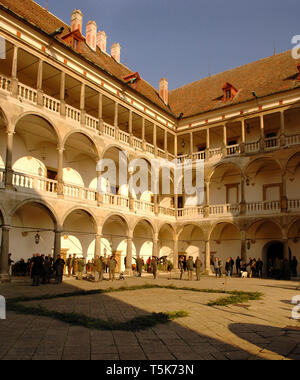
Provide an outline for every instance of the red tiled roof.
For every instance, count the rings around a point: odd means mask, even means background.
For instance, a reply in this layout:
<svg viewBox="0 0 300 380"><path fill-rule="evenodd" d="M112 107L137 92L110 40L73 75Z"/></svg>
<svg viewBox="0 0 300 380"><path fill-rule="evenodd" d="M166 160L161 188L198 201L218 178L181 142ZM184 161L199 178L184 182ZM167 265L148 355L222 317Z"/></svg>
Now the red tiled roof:
<svg viewBox="0 0 300 380"><path fill-rule="evenodd" d="M172 110L175 114L184 113L183 118L228 106L229 105L234 105L255 99L251 91L255 91L257 97L261 97L300 87L300 83L297 79L298 74L297 61L292 58L291 51L283 53L248 64L195 82L169 92L169 103ZM232 101L223 102L223 88L226 83L230 83L238 92Z"/></svg>
<svg viewBox="0 0 300 380"><path fill-rule="evenodd" d="M257 61L195 82L169 92L169 108L161 99L157 90L144 80L139 81L138 92L166 112L173 116L182 113L187 117L245 102L253 99L252 91L256 92L257 96L261 97L300 87L300 83L297 79L299 73L297 67L298 62L293 59L290 51ZM70 27L51 13L47 11L32 0L0 0L0 3L15 13L49 34L53 32L59 27L64 26L64 33L58 39L63 43L62 37L71 32ZM101 68L125 84L124 78L134 72L123 65L116 62L113 58L97 49L97 54L84 43L81 47L81 55ZM223 102L223 85L228 82L236 88L238 92L232 101Z"/></svg>
<svg viewBox="0 0 300 380"><path fill-rule="evenodd" d="M65 28L63 34L56 38L63 43L65 42L61 39L71 32L70 26L64 23L64 22L32 0L0 0L0 3L13 12L49 34L53 33L54 31L62 26ZM118 63L111 57L98 49L96 53L89 48L84 42L81 46L81 55L85 58L96 64L108 73L120 80L125 84L123 78L133 73L134 72L123 65ZM138 89L140 93L153 103L168 113L173 116L170 109L163 101L160 97L158 91L147 82L142 79L139 83Z"/></svg>

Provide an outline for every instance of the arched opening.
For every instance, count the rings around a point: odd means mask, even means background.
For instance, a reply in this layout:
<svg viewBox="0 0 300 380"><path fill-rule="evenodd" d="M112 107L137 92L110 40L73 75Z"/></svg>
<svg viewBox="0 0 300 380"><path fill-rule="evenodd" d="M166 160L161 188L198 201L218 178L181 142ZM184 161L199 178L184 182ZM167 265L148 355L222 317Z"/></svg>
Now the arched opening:
<svg viewBox="0 0 300 380"><path fill-rule="evenodd" d="M178 243L178 255L180 259L182 257L188 259L189 256L192 256L194 261L195 261L198 256L203 264L203 268L205 268L205 242L204 235L202 229L198 226L193 224L189 224L184 226L179 236Z"/></svg>
<svg viewBox="0 0 300 380"><path fill-rule="evenodd" d="M228 258L233 258L231 259L236 260L237 256L241 258L241 234L239 228L234 224L225 222L221 222L214 226L210 236L211 258L211 263L217 258L221 259L223 265L223 269L225 269L225 263Z"/></svg>
<svg viewBox="0 0 300 380"><path fill-rule="evenodd" d="M125 219L118 215L112 215L105 221L102 228L101 251L101 256L108 257L114 255L117 261L117 265L116 272L121 272L125 271L126 267L125 261L127 254L128 225Z"/></svg>
<svg viewBox="0 0 300 380"><path fill-rule="evenodd" d="M75 132L68 136L65 142L64 147L63 176L65 187L65 195L71 197L84 198L88 200L95 200L95 194L90 195L93 191L96 192L97 186L97 179L96 168L99 157L95 143L90 138L84 134L79 132ZM90 192L83 192L82 189L90 190Z"/></svg>
<svg viewBox="0 0 300 380"><path fill-rule="evenodd" d="M90 261L94 258L95 252L95 234L97 229L95 220L93 216L88 212L84 210L80 209L76 209L69 213L64 222L63 227L63 233L61 239L61 251L64 258L66 258L70 255L76 254L77 258L82 257L86 260L86 262Z"/></svg>
<svg viewBox="0 0 300 380"><path fill-rule="evenodd" d="M134 229L133 236L133 263L135 263L136 258L138 257L143 258L145 265L150 258L152 258L153 252L153 228L149 221L145 220L140 220L137 224Z"/></svg>
<svg viewBox="0 0 300 380"><path fill-rule="evenodd" d="M209 195L211 208L210 209L210 214L213 215L221 213L226 214L231 214L235 215L239 213L239 205L242 200L241 175L241 170L237 165L230 163L226 163L216 167L213 172L210 179ZM223 207L228 206L230 207Z"/></svg>
<svg viewBox="0 0 300 380"><path fill-rule="evenodd" d="M267 274L268 259L268 254L272 258L273 256L276 257L276 251L278 256L282 257L281 249L281 245L273 245L274 242L282 242L282 232L280 227L274 222L270 220L258 220L251 225L248 229L247 234L247 255L248 259L252 258L257 260L258 258L262 259L264 265L263 270L264 273Z"/></svg>
<svg viewBox="0 0 300 380"><path fill-rule="evenodd" d="M54 252L54 242L56 223L55 217L48 207L43 204L36 202L29 202L22 205L16 210L12 216L11 222L12 226L10 234L10 245L9 249L13 256L15 262L23 259L26 261L34 255L32 254L49 255L53 256Z"/></svg>
<svg viewBox="0 0 300 380"><path fill-rule="evenodd" d="M266 158L260 158L262 159L255 160L249 165L246 171L246 191L245 189L246 202L250 204L247 211L250 215L252 211L257 214L258 208L254 204L265 204L261 212L266 209L270 212L275 212L280 211L281 205L280 203L282 194L282 175L281 168L278 162L272 159Z"/></svg>
<svg viewBox="0 0 300 380"><path fill-rule="evenodd" d="M159 232L158 241L159 239L159 247L160 255L159 253L160 258L164 257L168 261L172 262L174 264L175 260L174 255L174 231L172 227L168 224L162 226Z"/></svg>
<svg viewBox="0 0 300 380"><path fill-rule="evenodd" d="M53 126L46 119L41 116L30 114L21 118L17 123L15 129L12 159L13 157L13 171L14 169L13 184L17 187L23 187L40 192L46 191L49 192L57 192L58 162L58 154L57 150L58 142L58 136Z"/></svg>

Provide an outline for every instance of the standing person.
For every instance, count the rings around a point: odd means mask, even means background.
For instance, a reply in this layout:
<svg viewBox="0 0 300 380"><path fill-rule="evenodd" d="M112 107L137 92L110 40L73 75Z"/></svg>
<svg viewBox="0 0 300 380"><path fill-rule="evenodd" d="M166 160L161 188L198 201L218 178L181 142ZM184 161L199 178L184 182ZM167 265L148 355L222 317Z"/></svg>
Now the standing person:
<svg viewBox="0 0 300 380"><path fill-rule="evenodd" d="M109 261L109 280L114 281L115 279L115 272L117 264L117 259L116 261L115 256L111 256L110 260Z"/></svg>
<svg viewBox="0 0 300 380"><path fill-rule="evenodd" d="M215 258L214 265L215 272L216 278L221 277L220 275L220 271L219 260L218 258Z"/></svg>
<svg viewBox="0 0 300 380"><path fill-rule="evenodd" d="M151 267L151 259L150 256L146 262L147 266L147 271L149 274Z"/></svg>
<svg viewBox="0 0 300 380"><path fill-rule="evenodd" d="M64 270L65 262L61 257L62 256L58 255L56 260L53 266L55 274L55 282L57 285L62 284Z"/></svg>
<svg viewBox="0 0 300 380"><path fill-rule="evenodd" d="M236 260L236 271L238 276L240 275L241 267L241 260L239 256L238 256Z"/></svg>
<svg viewBox="0 0 300 380"><path fill-rule="evenodd" d="M170 261L168 261L167 264L167 270L169 273L169 280L173 279L172 278L172 271L174 267L172 262Z"/></svg>
<svg viewBox="0 0 300 380"><path fill-rule="evenodd" d="M221 259L219 258L218 262L219 260L219 275L221 279L222 277L222 273L223 263Z"/></svg>
<svg viewBox="0 0 300 380"><path fill-rule="evenodd" d="M225 268L225 270L228 278L229 277L231 276L231 260L229 257L226 261Z"/></svg>
<svg viewBox="0 0 300 380"><path fill-rule="evenodd" d="M140 277L142 277L143 263L142 259L139 257L138 257L136 262L137 268L138 277L142 278Z"/></svg>
<svg viewBox="0 0 300 380"><path fill-rule="evenodd" d="M193 258L190 256L187 262L188 277L189 281L192 281L193 279L194 263Z"/></svg>
<svg viewBox="0 0 300 380"><path fill-rule="evenodd" d="M68 273L68 277L71 277L72 273L72 266L73 268L72 264L73 260L72 259L72 255L69 255L69 257L66 262Z"/></svg>
<svg viewBox="0 0 300 380"><path fill-rule="evenodd" d="M231 278L233 276L234 268L234 261L232 257L230 257L230 272Z"/></svg>
<svg viewBox="0 0 300 380"><path fill-rule="evenodd" d="M292 277L296 277L298 276L297 271L298 266L298 262L295 256L294 256L290 264L291 269L291 273Z"/></svg>
<svg viewBox="0 0 300 380"><path fill-rule="evenodd" d="M100 260L99 256L96 256L95 260L94 261L94 266L95 278L95 282L100 282L101 272L103 272L103 261ZM103 275L102 276L103 278Z"/></svg>
<svg viewBox="0 0 300 380"><path fill-rule="evenodd" d="M79 258L81 259L78 259L77 265L78 267L78 271L77 280L83 280L83 274L85 266L85 262L83 258Z"/></svg>
<svg viewBox="0 0 300 380"><path fill-rule="evenodd" d="M48 256L46 257L45 257L43 265L44 269L43 285L44 284L50 284L51 272L51 262Z"/></svg>
<svg viewBox="0 0 300 380"><path fill-rule="evenodd" d="M104 254L103 261L105 265L105 273L107 273L108 269L108 260L107 255L106 251L107 253L106 247L104 250Z"/></svg>
<svg viewBox="0 0 300 380"><path fill-rule="evenodd" d="M42 260L39 254L36 254L32 261L32 266L31 273L33 281L33 286L39 286L40 284L40 279L42 275L43 271L43 265Z"/></svg>
<svg viewBox="0 0 300 380"><path fill-rule="evenodd" d="M200 260L198 256L195 263L196 271L197 282L198 281L200 281L200 277L201 273L202 262Z"/></svg>
<svg viewBox="0 0 300 380"><path fill-rule="evenodd" d="M157 273L158 267L157 258L155 257L153 257L151 263L151 268L153 275L154 279L158 278L157 277Z"/></svg>
<svg viewBox="0 0 300 380"><path fill-rule="evenodd" d="M182 280L184 272L184 262L182 257L181 256L179 260L180 276L180 280Z"/></svg>
<svg viewBox="0 0 300 380"><path fill-rule="evenodd" d="M258 278L262 278L263 276L263 261L259 258L257 261L256 266L256 270Z"/></svg>
<svg viewBox="0 0 300 380"><path fill-rule="evenodd" d="M76 254L73 254L72 265L72 275L75 276L77 275L78 268Z"/></svg>
<svg viewBox="0 0 300 380"><path fill-rule="evenodd" d="M12 256L11 252L8 256L8 261L9 275L11 278L12 274L12 264L15 262L12 260Z"/></svg>

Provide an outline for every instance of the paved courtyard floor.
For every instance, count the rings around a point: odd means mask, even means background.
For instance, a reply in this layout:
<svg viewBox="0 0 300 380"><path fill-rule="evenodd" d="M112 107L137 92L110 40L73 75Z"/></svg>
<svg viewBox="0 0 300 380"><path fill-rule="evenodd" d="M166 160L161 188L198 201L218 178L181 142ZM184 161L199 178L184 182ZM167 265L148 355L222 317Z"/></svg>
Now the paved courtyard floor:
<svg viewBox="0 0 300 380"><path fill-rule="evenodd" d="M228 280L203 277L200 282L181 281L176 277L170 281L167 276L160 276L157 281L147 276L141 279L131 278L113 283L114 287L150 284L185 286L204 289L234 290L260 292L265 295L262 300L224 307L218 306L213 307L207 306L207 302L220 298L220 294L197 293L185 290L157 289L148 289L82 296L76 296L38 301L31 301L27 304L33 306L41 305L49 310L81 313L91 317L124 322L136 317L155 312L172 312L182 310L189 312L187 317L138 332L122 331L99 331L71 325L52 318L18 314L8 311L6 320L0 321L0 360L42 360L46 359L55 360L187 360L226 360L287 359L300 360L300 321L292 319L292 298L300 294L299 283L282 281L232 278ZM99 284L67 278L61 286L47 285L33 288L29 280L20 279L8 284L0 284L0 294L8 299L20 296L34 297L47 294L58 294L82 290L104 289L112 286L111 282L105 281Z"/></svg>

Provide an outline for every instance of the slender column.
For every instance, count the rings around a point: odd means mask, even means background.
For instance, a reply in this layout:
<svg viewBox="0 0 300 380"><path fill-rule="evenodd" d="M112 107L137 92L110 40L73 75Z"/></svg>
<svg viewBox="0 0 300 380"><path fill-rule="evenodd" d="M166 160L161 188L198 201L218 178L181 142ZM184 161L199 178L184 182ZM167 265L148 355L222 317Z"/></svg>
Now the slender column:
<svg viewBox="0 0 300 380"><path fill-rule="evenodd" d="M206 273L209 274L211 273L211 257L210 246L210 242L209 240L205 242L206 261Z"/></svg>
<svg viewBox="0 0 300 380"><path fill-rule="evenodd" d="M62 71L61 73L60 82L60 101L61 105L60 108L60 112L61 116L65 117L66 115L66 111L65 94L65 81L66 75L65 77L65 72Z"/></svg>
<svg viewBox="0 0 300 380"><path fill-rule="evenodd" d="M174 152L176 158L178 155L178 141L176 133L174 136Z"/></svg>
<svg viewBox="0 0 300 380"><path fill-rule="evenodd" d="M80 102L81 120L81 124L84 125L85 125L86 121L85 119L86 119L85 101L85 85L83 82L81 85Z"/></svg>
<svg viewBox="0 0 300 380"><path fill-rule="evenodd" d="M240 213L241 215L245 215L246 211L245 193L245 179L243 176L241 179L241 196L240 209Z"/></svg>
<svg viewBox="0 0 300 380"><path fill-rule="evenodd" d="M245 125L245 121L244 118L241 122L241 143L240 150L241 148L241 153L245 153L245 144L246 140Z"/></svg>
<svg viewBox="0 0 300 380"><path fill-rule="evenodd" d="M18 95L18 80L17 76L18 64L18 50L19 50L18 46L14 45L13 57L12 64L11 82L11 86L12 96L17 97Z"/></svg>
<svg viewBox="0 0 300 380"><path fill-rule="evenodd" d="M101 255L101 236L100 234L96 234L95 237L95 244L94 255L95 259L97 255L99 258Z"/></svg>
<svg viewBox="0 0 300 380"><path fill-rule="evenodd" d="M207 180L205 183L205 200L204 215L205 217L209 217L210 213L210 184Z"/></svg>
<svg viewBox="0 0 300 380"><path fill-rule="evenodd" d="M152 256L154 257L158 257L158 236L159 235L155 234L153 240L153 249Z"/></svg>
<svg viewBox="0 0 300 380"><path fill-rule="evenodd" d="M101 134L104 132L103 123L103 97L102 93L99 93L98 108L99 127L99 132L100 130Z"/></svg>
<svg viewBox="0 0 300 380"><path fill-rule="evenodd" d="M280 133L280 144L281 146L285 146L286 144L285 126L285 118L284 111L281 111L280 114L280 120L281 124Z"/></svg>
<svg viewBox="0 0 300 380"><path fill-rule="evenodd" d="M153 142L155 153L155 157L156 157L158 153L157 146L157 128L156 124L153 124Z"/></svg>
<svg viewBox="0 0 300 380"><path fill-rule="evenodd" d="M246 238L246 231L242 230L241 233L241 257L242 263L247 263L247 255Z"/></svg>
<svg viewBox="0 0 300 380"><path fill-rule="evenodd" d="M58 173L57 178L58 184L57 193L59 198L63 198L64 194L64 190L63 171L63 154L64 150L62 147L58 147L57 149L58 153Z"/></svg>
<svg viewBox="0 0 300 380"><path fill-rule="evenodd" d="M288 206L287 189L287 175L285 171L283 171L282 176L282 186L281 203L281 212L282 212L286 213L288 210Z"/></svg>
<svg viewBox="0 0 300 380"><path fill-rule="evenodd" d="M169 131L165 130L164 135L164 149L166 157L167 160L168 158L168 132Z"/></svg>
<svg viewBox="0 0 300 380"><path fill-rule="evenodd" d="M133 114L132 110L129 110L129 126L128 124L129 131L128 131L130 136L129 139L130 146L131 145L133 145Z"/></svg>
<svg viewBox="0 0 300 380"><path fill-rule="evenodd" d="M260 150L263 151L264 151L265 147L265 139L264 122L264 118L262 114L260 117Z"/></svg>
<svg viewBox="0 0 300 380"><path fill-rule="evenodd" d="M227 155L227 132L226 123L223 127L223 157L226 157Z"/></svg>
<svg viewBox="0 0 300 380"><path fill-rule="evenodd" d="M174 269L176 272L179 268L178 267L178 236L175 236L174 239L174 248L173 263Z"/></svg>
<svg viewBox="0 0 300 380"><path fill-rule="evenodd" d="M119 135L118 118L118 104L119 103L115 102L114 113L114 123L116 138L115 136L116 140L119 140Z"/></svg>
<svg viewBox="0 0 300 380"><path fill-rule="evenodd" d="M58 255L62 254L61 253L61 236L62 232L60 230L56 230L58 231L55 231L54 246L54 262L57 259Z"/></svg>
<svg viewBox="0 0 300 380"><path fill-rule="evenodd" d="M13 139L14 133L10 131L6 131L6 158L5 177L5 184L6 188L8 188L12 187L13 179L12 161L13 143Z"/></svg>
<svg viewBox="0 0 300 380"><path fill-rule="evenodd" d="M8 282L10 281L9 270L8 262L9 248L9 242L10 226L5 226L5 224L2 228L1 250L1 259L0 264L1 262L0 282Z"/></svg>
<svg viewBox="0 0 300 380"><path fill-rule="evenodd" d="M146 147L145 134L145 120L146 119L142 118L142 147L144 151L146 151Z"/></svg>
<svg viewBox="0 0 300 380"><path fill-rule="evenodd" d="M194 146L193 137L193 133L190 133L190 151L191 159L193 158L194 148L193 144Z"/></svg>
<svg viewBox="0 0 300 380"><path fill-rule="evenodd" d="M133 239L132 237L128 237L127 242L127 247L126 264L126 272L132 272L132 253L133 243Z"/></svg>
<svg viewBox="0 0 300 380"><path fill-rule="evenodd" d="M41 106L43 106L43 91L42 87L43 77L43 62L40 58L38 65L37 85L37 104Z"/></svg>

